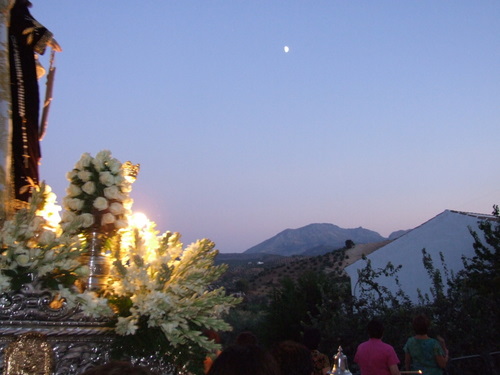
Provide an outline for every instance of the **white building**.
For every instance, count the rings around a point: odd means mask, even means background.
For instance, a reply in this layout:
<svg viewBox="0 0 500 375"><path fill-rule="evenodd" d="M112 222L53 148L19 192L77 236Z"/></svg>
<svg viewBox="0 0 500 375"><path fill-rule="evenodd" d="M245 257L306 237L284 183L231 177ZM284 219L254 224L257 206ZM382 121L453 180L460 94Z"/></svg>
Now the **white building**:
<svg viewBox="0 0 500 375"><path fill-rule="evenodd" d="M424 294L430 295L431 280L422 263L422 248L432 257L435 269L443 270L439 253L442 252L448 270L456 272L463 269L462 256L470 257L474 256L473 239L468 228L470 228L482 236L482 232L478 229L478 221L492 218L493 216L446 210L445 211L367 256L371 261L372 269L384 268L389 261L395 266L402 265L402 269L398 273L401 288L414 303L418 301L418 289ZM350 277L353 295L357 295L356 285L358 277L357 270L366 267L366 261L359 260L344 269ZM386 287L393 292L398 290L393 278L381 278L376 281L381 285Z"/></svg>

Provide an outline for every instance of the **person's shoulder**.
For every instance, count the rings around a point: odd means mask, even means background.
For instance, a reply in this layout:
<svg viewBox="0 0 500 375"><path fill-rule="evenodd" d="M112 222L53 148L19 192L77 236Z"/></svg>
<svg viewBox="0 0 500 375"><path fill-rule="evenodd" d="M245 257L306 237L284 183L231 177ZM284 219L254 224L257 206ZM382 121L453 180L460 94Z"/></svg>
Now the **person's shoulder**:
<svg viewBox="0 0 500 375"><path fill-rule="evenodd" d="M403 349L406 353L408 351L410 346L412 346L412 345L415 341L415 340L414 336L410 336L412 337L409 337L403 347Z"/></svg>
<svg viewBox="0 0 500 375"><path fill-rule="evenodd" d="M416 338L413 336L412 336L408 338L406 342L406 344L410 344L416 341Z"/></svg>
<svg viewBox="0 0 500 375"><path fill-rule="evenodd" d="M358 346L358 348L363 347L370 345L370 340L366 340L368 341L361 342Z"/></svg>
<svg viewBox="0 0 500 375"><path fill-rule="evenodd" d="M394 351L394 347L391 345L385 342L381 341L379 344L381 348L383 348L385 350L390 351Z"/></svg>
<svg viewBox="0 0 500 375"><path fill-rule="evenodd" d="M432 347L437 347L441 348L441 345L437 339L433 338L429 338L429 342Z"/></svg>

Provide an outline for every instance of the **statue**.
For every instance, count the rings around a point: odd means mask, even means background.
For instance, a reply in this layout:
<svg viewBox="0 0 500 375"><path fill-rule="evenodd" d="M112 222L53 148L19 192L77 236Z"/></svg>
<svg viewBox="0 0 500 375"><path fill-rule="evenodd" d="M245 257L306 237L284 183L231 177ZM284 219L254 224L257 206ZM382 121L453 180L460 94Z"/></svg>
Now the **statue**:
<svg viewBox="0 0 500 375"><path fill-rule="evenodd" d="M11 138L12 165L11 175L13 175L14 196L15 202L27 202L30 196L30 185L39 184L38 166L41 156L39 141L41 136L40 132L39 117L40 99L37 72L37 54L43 54L48 46L54 51L61 51L60 47L53 37L52 33L33 18L29 11L31 4L28 0L16 0L10 11L10 21L8 30L11 98L12 133Z"/></svg>

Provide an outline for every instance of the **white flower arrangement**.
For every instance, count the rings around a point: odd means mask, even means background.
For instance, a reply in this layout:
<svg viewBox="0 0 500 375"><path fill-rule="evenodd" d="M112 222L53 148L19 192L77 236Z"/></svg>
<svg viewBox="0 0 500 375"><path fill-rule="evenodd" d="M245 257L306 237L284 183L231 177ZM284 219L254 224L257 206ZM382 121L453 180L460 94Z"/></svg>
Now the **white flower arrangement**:
<svg viewBox="0 0 500 375"><path fill-rule="evenodd" d="M73 234L73 230L63 231L54 222L54 217L58 217L57 212L59 208L55 203L55 195L47 185L43 183L34 189L28 206L17 211L12 219L4 221L0 229L0 293L5 293L19 290L23 284L34 282L39 283L45 288L53 290L56 298L63 298L67 308L73 308L78 304L88 316L112 316L112 309L107 305L107 300L89 292L78 293L74 287L75 281L88 275L88 267L82 264L78 259L82 253L82 247L79 236Z"/></svg>
<svg viewBox="0 0 500 375"><path fill-rule="evenodd" d="M62 216L62 227L65 228L78 219L79 227L85 231L96 231L112 235L117 230L127 227L127 216L131 210L132 201L129 196L131 189L131 183L127 178L122 164L117 159L113 158L110 151L102 150L93 158L89 153L84 153L76 164L73 170L67 174L67 178L70 182L67 192L67 196L63 199L63 206L68 212Z"/></svg>
<svg viewBox="0 0 500 375"><path fill-rule="evenodd" d="M111 157L110 151L102 151L94 158L86 152L67 175L70 182L64 204L60 226L54 223L55 214L49 212L50 223L40 213L49 206L55 206L55 196L44 183L35 189L28 207L18 211L12 219L0 223L0 293L16 292L26 283L34 282L53 292L54 299L68 307L78 306L88 317L99 318L107 317L116 323L115 330L122 340L117 340L124 355L136 355L139 340L145 341L141 354L166 356L168 360L185 369L190 367L197 373L205 354L221 347L201 333L207 329L226 331L232 329L222 316L241 300L225 293L224 288L212 288L213 283L226 271L226 265L214 266L214 260L217 253L212 242L206 239L200 240L184 248L178 233L167 232L160 235L152 221L138 226L128 219L131 215L130 182L125 179L124 165ZM108 281L101 291L82 291L75 286L78 281L88 276L88 266L81 263L81 256L86 250L86 243L81 241L80 234L95 230L106 233L109 239L104 245L113 262Z"/></svg>
<svg viewBox="0 0 500 375"><path fill-rule="evenodd" d="M208 350L213 350L215 343L201 335L203 328L224 331L232 328L220 317L239 301L236 297L227 296L223 288L208 290L208 286L214 283L226 269L226 265L214 266L214 259L218 252L214 247L214 243L206 239L200 240L184 248L178 233L167 232L160 236L155 233L154 223L150 223L141 229L131 228L121 234L121 250L115 253L115 260L111 271L112 281L104 293L112 301L127 301L130 308L117 320L116 333L123 335L133 334L138 330L141 317L146 317L147 327L159 327L174 347L180 344L198 344Z"/></svg>
<svg viewBox="0 0 500 375"><path fill-rule="evenodd" d="M145 336L149 339L143 344L153 347L152 341L157 339L149 332L154 332L168 341L167 347L162 347L162 352L178 365L192 366L193 372L202 362L202 358L198 363L195 358L220 348L220 344L215 343L202 334L203 330L226 331L233 329L223 318L230 308L239 303L241 299L226 294L224 287L212 288L213 283L227 270L227 265L214 266L214 259L218 252L214 247L214 243L206 239L199 240L186 247L181 243L179 233L167 232L161 235L156 231L154 222L149 222L139 228L130 227L117 233L119 245L113 254L114 261L111 270L110 282L103 292L117 314L115 333L124 337L121 341L123 346L128 346L131 351L123 351L129 355L137 355L136 348L140 351L140 338Z"/></svg>

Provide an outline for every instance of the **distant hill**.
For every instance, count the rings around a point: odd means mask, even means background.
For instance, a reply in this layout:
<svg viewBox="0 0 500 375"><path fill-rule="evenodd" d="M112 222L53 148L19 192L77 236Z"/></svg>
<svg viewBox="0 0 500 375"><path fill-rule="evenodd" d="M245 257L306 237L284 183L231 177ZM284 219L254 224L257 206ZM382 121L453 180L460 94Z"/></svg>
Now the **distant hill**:
<svg viewBox="0 0 500 375"><path fill-rule="evenodd" d="M305 255L309 256L325 254L335 249L344 248L346 240L351 240L356 244L360 244L380 242L387 239L376 232L362 228L347 229L341 228L333 224L323 223L312 224L296 229L287 229L279 233L273 237L245 251L244 254L275 254L284 256L301 255Z"/></svg>
<svg viewBox="0 0 500 375"><path fill-rule="evenodd" d="M298 255L287 257L274 255L237 253L229 254L218 254L216 258L216 264L224 263L229 265L228 269L218 282L218 286L223 286L229 291L235 293L243 293L249 298L266 296L275 288L279 286L283 278L297 279L305 272L320 272L331 277L345 277L344 268L360 259L364 255L368 255L390 242L390 239L383 242L357 245L349 249L338 249L318 256L306 256Z"/></svg>
<svg viewBox="0 0 500 375"><path fill-rule="evenodd" d="M399 230L399 231L392 232L388 238L390 240L394 240L400 237L409 232L411 231L409 230Z"/></svg>

